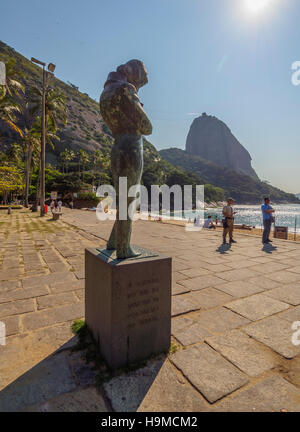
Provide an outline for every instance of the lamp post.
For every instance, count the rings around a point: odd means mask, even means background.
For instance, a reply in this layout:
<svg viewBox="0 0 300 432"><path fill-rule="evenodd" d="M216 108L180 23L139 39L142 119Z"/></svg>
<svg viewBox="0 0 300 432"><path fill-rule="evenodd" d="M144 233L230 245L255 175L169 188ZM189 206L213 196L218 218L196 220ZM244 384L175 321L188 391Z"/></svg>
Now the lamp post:
<svg viewBox="0 0 300 432"><path fill-rule="evenodd" d="M42 66L43 67L42 90L42 106L41 129L41 152L40 175L40 216L45 216L45 164L46 142L46 88L48 73L53 74L55 70L55 65L49 62L48 69L49 72L45 71L46 63L40 61L32 57L31 61Z"/></svg>

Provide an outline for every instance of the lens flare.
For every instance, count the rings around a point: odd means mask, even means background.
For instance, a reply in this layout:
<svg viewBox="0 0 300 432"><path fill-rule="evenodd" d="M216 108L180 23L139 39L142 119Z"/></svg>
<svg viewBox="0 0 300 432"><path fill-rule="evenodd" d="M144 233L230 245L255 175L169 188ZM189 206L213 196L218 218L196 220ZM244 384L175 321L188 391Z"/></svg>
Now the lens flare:
<svg viewBox="0 0 300 432"><path fill-rule="evenodd" d="M271 0L245 0L245 3L248 10L253 13L258 13L262 11L270 4Z"/></svg>

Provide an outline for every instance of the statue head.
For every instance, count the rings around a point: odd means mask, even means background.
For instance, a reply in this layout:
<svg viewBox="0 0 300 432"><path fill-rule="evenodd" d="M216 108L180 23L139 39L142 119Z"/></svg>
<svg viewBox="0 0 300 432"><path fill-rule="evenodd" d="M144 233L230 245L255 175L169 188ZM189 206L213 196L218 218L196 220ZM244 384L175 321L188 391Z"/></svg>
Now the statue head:
<svg viewBox="0 0 300 432"><path fill-rule="evenodd" d="M126 77L126 81L131 84L134 85L137 90L143 86L148 83L148 77L147 72L145 66L143 62L139 60L131 60L126 63L122 65L120 65L117 69L117 73L122 75Z"/></svg>

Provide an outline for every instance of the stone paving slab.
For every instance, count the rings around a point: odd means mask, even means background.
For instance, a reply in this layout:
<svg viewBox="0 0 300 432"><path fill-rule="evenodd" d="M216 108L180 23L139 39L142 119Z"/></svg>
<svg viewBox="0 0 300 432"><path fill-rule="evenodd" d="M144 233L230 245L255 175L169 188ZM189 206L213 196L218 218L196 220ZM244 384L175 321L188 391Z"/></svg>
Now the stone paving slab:
<svg viewBox="0 0 300 432"><path fill-rule="evenodd" d="M76 386L75 382L71 374L68 366L66 357L64 353L60 353L45 360L36 366L24 375L1 391L0 396L0 412L4 411L9 412L21 411L28 405L33 405L39 402L43 402L60 394L69 392L75 390Z"/></svg>
<svg viewBox="0 0 300 432"><path fill-rule="evenodd" d="M283 270L285 271L276 272L269 274L268 277L273 280L280 283L286 284L290 284L294 282L299 282L300 280L300 274L290 272L287 270Z"/></svg>
<svg viewBox="0 0 300 432"><path fill-rule="evenodd" d="M206 337L210 336L212 334L208 330L204 329L198 322L190 318L182 317L172 321L172 335L184 346L186 346L198 343L204 341Z"/></svg>
<svg viewBox="0 0 300 432"><path fill-rule="evenodd" d="M48 309L24 315L22 320L22 324L25 331L29 331L34 330L39 328L48 327L55 324L78 319L82 318L84 315L84 305L81 303L72 304L58 307L52 309Z"/></svg>
<svg viewBox="0 0 300 432"><path fill-rule="evenodd" d="M16 315L34 311L34 303L32 299L27 299L25 300L17 300L13 302L0 304L0 319L1 319L8 316Z"/></svg>
<svg viewBox="0 0 300 432"><path fill-rule="evenodd" d="M233 297L215 288L208 288L198 291L193 291L190 295L191 299L196 302L201 310L207 309L211 309L225 304L231 301Z"/></svg>
<svg viewBox="0 0 300 432"><path fill-rule="evenodd" d="M266 277L258 276L260 277L251 278L243 282L249 283L254 285L258 288L261 288L263 292L269 290L279 287L283 285L279 282L274 281Z"/></svg>
<svg viewBox="0 0 300 432"><path fill-rule="evenodd" d="M5 303L14 301L19 300L23 300L45 295L49 294L49 291L46 286L35 286L37 287L30 288L26 290L22 289L11 290L6 292L0 293L0 303Z"/></svg>
<svg viewBox="0 0 300 432"><path fill-rule="evenodd" d="M211 404L236 390L244 385L248 383L248 378L234 366L215 351L207 345L203 344L198 346L179 351L170 358L177 368L181 370L184 375L205 397Z"/></svg>
<svg viewBox="0 0 300 432"><path fill-rule="evenodd" d="M239 393L233 398L226 400L210 410L216 412L286 412L299 412L300 396L300 390L281 377L276 375L266 379L247 389Z"/></svg>
<svg viewBox="0 0 300 432"><path fill-rule="evenodd" d="M217 288L225 293L226 293L233 297L240 298L251 296L251 295L259 293L263 291L263 288L260 287L243 280L243 281L228 282L220 285L219 284Z"/></svg>
<svg viewBox="0 0 300 432"><path fill-rule="evenodd" d="M300 285L299 283L294 285L294 284L273 289L265 292L265 295L269 296L277 300L296 306L300 305ZM299 318L300 320L300 316L299 314Z"/></svg>
<svg viewBox="0 0 300 432"><path fill-rule="evenodd" d="M219 284L223 283L223 280L217 277L210 275L206 276L201 276L190 279L188 279L177 282L181 285L192 291L200 290L205 288L217 286Z"/></svg>
<svg viewBox="0 0 300 432"><path fill-rule="evenodd" d="M255 377L273 368L277 364L278 360L277 356L273 352L238 330L233 330L229 332L221 335L209 337L205 339L210 346L219 352L242 371L251 377Z"/></svg>
<svg viewBox="0 0 300 432"><path fill-rule="evenodd" d="M48 295L41 297L37 297L36 302L37 300L37 309L40 310L51 308L67 304L71 304L76 303L78 302L72 291L71 293L67 292L68 293L62 293L54 295Z"/></svg>
<svg viewBox="0 0 300 432"><path fill-rule="evenodd" d="M264 295L265 294L257 294L250 297L245 298L237 300L227 304L226 307L231 310L248 319L252 321L257 321L259 320L287 309L290 307L289 305Z"/></svg>
<svg viewBox="0 0 300 432"><path fill-rule="evenodd" d="M237 269L215 274L219 277L229 282L234 281L242 281L247 280L258 275L257 271L252 270L245 268L241 268L243 269Z"/></svg>
<svg viewBox="0 0 300 432"><path fill-rule="evenodd" d="M198 412L206 410L206 402L201 396L180 374L176 373L174 369L169 362L164 362L149 390L142 401L139 405L137 411L144 412Z"/></svg>
<svg viewBox="0 0 300 432"><path fill-rule="evenodd" d="M172 316L173 317L187 313L193 311L199 310L200 308L196 303L192 301L190 295L188 295L183 294L183 295L172 296Z"/></svg>
<svg viewBox="0 0 300 432"><path fill-rule="evenodd" d="M292 343L292 337L293 331L292 331L290 322L284 320L276 316L272 316L256 323L251 324L243 329L246 333L257 340L263 344L267 346L287 359L291 359L295 357L300 354L300 346L294 346Z"/></svg>
<svg viewBox="0 0 300 432"><path fill-rule="evenodd" d="M202 326L213 333L223 333L226 331L244 326L250 322L249 320L223 307L211 310L201 311L194 316L195 321L196 321Z"/></svg>
<svg viewBox="0 0 300 432"><path fill-rule="evenodd" d="M289 321L290 323L299 322L300 322L300 306L298 306L293 308L279 315L279 318Z"/></svg>
<svg viewBox="0 0 300 432"><path fill-rule="evenodd" d="M104 400L102 396L97 391L95 387L88 387L90 388L76 390L71 392L62 394L52 399L47 400L47 402L42 403L32 406L28 407L23 411L30 412L107 412L108 410Z"/></svg>

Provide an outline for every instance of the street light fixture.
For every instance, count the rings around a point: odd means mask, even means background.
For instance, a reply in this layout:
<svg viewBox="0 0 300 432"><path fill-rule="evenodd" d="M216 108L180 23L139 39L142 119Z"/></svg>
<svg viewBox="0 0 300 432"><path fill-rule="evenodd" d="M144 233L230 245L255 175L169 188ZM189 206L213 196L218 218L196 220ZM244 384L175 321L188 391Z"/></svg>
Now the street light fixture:
<svg viewBox="0 0 300 432"><path fill-rule="evenodd" d="M40 216L45 216L45 164L46 142L46 126L47 128L46 121L46 85L48 73L45 69L46 63L40 61L32 57L31 61L42 66L43 68L43 72L42 95L42 107L41 130L42 130L41 137L41 162L40 185ZM48 68L49 73L53 74L56 67L53 63L49 63Z"/></svg>

